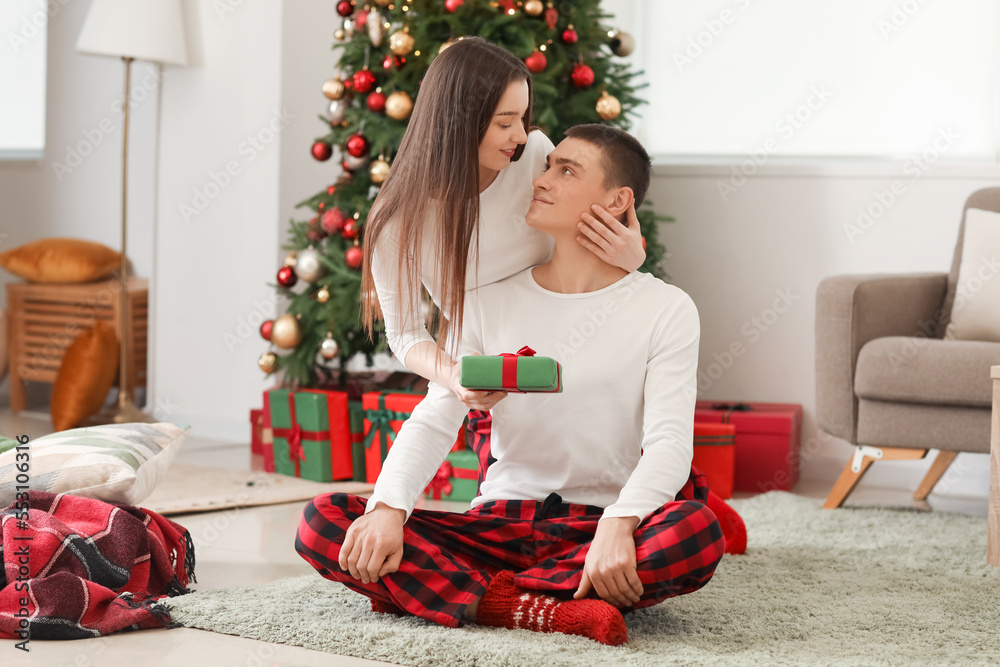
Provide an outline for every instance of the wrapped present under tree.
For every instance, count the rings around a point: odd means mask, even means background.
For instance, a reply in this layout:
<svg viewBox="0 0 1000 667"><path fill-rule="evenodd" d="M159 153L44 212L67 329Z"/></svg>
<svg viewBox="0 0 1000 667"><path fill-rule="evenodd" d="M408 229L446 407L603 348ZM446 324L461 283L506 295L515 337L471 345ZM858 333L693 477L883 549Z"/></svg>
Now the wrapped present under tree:
<svg viewBox="0 0 1000 667"><path fill-rule="evenodd" d="M268 391L265 397L270 418L272 432L275 472L320 482L351 479L353 475L350 423L347 393L338 391L276 389Z"/></svg>

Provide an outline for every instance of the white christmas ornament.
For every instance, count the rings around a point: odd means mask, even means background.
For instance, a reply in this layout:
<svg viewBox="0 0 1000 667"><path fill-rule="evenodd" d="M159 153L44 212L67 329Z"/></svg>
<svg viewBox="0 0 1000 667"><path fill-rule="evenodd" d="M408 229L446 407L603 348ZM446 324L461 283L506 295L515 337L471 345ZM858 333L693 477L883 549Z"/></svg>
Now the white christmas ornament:
<svg viewBox="0 0 1000 667"><path fill-rule="evenodd" d="M324 268L319 258L318 252L314 248L310 247L298 252L294 271L298 278L307 282L314 282L323 276L324 272Z"/></svg>

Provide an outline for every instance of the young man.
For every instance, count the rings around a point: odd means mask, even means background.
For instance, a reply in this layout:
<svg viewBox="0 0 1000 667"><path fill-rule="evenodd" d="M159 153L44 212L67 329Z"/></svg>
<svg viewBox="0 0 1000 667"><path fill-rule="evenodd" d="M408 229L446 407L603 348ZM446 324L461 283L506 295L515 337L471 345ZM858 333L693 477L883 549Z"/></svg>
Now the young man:
<svg viewBox="0 0 1000 667"><path fill-rule="evenodd" d="M602 125L575 126L548 157L545 171L533 182L534 196L525 221L556 239L552 261L469 293L462 339L455 355L512 353L526 345L562 363L564 391L558 394L511 394L493 406L489 443L480 443L480 493L467 513L413 510L421 494L444 459L468 410L452 393L434 384L399 432L369 500L340 493L318 497L305 509L295 548L322 574L370 597L374 611L408 612L453 627L472 620L484 625L578 634L613 645L628 641L621 612L699 589L710 579L726 545L719 524L704 503L708 494L703 477L690 475L700 320L694 304L684 292L647 274L627 272L604 262L578 240L577 221L597 203L623 223L638 224L629 212L641 205L650 181L650 160L640 143L622 131Z"/></svg>

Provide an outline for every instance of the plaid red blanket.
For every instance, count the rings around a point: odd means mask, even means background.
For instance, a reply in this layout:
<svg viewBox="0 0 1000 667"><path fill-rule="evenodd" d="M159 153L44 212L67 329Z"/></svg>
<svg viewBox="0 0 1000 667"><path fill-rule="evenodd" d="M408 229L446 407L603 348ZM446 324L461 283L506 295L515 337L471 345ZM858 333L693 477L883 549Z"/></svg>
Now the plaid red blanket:
<svg viewBox="0 0 1000 667"><path fill-rule="evenodd" d="M0 575L0 637L19 639L75 639L95 637L127 629L171 627L169 608L159 598L186 593L189 580L194 581L194 549L189 532L181 526L149 510L73 496L31 491L26 499L12 504L0 516L0 554L4 567Z"/></svg>

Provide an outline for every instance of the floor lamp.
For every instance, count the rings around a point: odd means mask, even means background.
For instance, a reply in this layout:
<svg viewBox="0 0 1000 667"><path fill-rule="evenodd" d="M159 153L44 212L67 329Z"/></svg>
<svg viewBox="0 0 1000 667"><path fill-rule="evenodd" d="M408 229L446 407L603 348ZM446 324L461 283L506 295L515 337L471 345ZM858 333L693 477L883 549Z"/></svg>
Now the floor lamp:
<svg viewBox="0 0 1000 667"><path fill-rule="evenodd" d="M119 423L151 421L149 417L133 403L127 370L128 351L132 341L132 332L128 331L128 293L126 241L128 131L130 98L130 71L132 61L137 59L165 64L186 65L187 61L181 4L181 0L93 0L75 47L80 53L117 57L124 61L125 71L123 110L122 177L121 247L120 282L120 355L118 404L110 413L101 415L101 421Z"/></svg>

